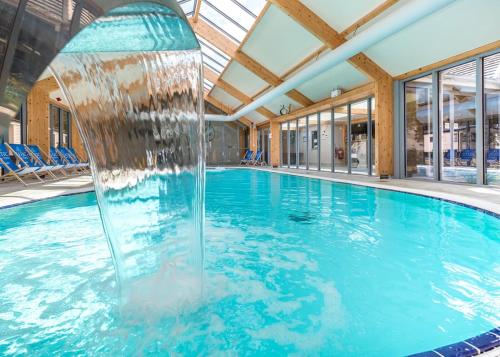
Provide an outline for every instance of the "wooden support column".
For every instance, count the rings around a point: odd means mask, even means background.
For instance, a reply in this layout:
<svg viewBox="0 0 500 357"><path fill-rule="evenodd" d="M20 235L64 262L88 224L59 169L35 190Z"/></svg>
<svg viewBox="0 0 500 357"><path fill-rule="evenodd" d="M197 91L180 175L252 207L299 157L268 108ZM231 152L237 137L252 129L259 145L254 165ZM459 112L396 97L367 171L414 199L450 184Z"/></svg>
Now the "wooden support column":
<svg viewBox="0 0 500 357"><path fill-rule="evenodd" d="M48 153L50 148L49 109L50 98L46 86L39 82L37 82L32 88L27 97L27 138L28 144L34 144L39 146L44 152Z"/></svg>
<svg viewBox="0 0 500 357"><path fill-rule="evenodd" d="M393 81L391 77L387 76L379 79L375 82L375 113L376 117L375 138L375 159L377 175L393 175L393 117Z"/></svg>
<svg viewBox="0 0 500 357"><path fill-rule="evenodd" d="M256 126L252 124L249 129L249 147L252 151L256 152L257 148L257 138L258 132Z"/></svg>
<svg viewBox="0 0 500 357"><path fill-rule="evenodd" d="M71 142L72 146L75 150L78 156L81 160L88 161L87 153L84 146L79 132L76 123L76 121L74 117L72 117L71 124Z"/></svg>
<svg viewBox="0 0 500 357"><path fill-rule="evenodd" d="M270 123L270 162L271 166L276 167L280 166L280 123L273 119Z"/></svg>

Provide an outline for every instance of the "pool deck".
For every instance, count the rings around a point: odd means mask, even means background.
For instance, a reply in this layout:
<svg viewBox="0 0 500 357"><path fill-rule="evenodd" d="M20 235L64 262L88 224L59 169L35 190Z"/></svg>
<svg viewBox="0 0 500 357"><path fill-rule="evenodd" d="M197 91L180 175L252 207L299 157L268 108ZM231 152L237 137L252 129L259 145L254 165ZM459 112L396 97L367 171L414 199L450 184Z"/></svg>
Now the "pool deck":
<svg viewBox="0 0 500 357"><path fill-rule="evenodd" d="M317 171L285 168L251 167L252 169L326 180L331 181L411 193L459 203L490 212L500 216L500 187L445 183L441 182L432 182L420 180L390 179L381 181L378 177L361 175L352 175L322 171ZM56 181L33 185L26 187L17 182L0 182L0 208L26 203L57 196L94 191L91 175L84 175ZM245 166L241 167L229 167L230 168L250 168Z"/></svg>
<svg viewBox="0 0 500 357"><path fill-rule="evenodd" d="M432 182L420 180L398 179L392 179L382 180L378 177L361 175L355 175L298 169L278 168L271 168L263 167L254 169L266 171L312 178L322 179L334 182L338 182L404 192L426 196L459 203L490 212L500 216L500 187L438 182Z"/></svg>
<svg viewBox="0 0 500 357"><path fill-rule="evenodd" d="M56 181L47 182L43 184L34 184L26 187L16 181L6 182L0 182L0 208L4 208L17 205L41 200L53 197L64 195L87 192L95 190L94 188L91 175L82 175Z"/></svg>

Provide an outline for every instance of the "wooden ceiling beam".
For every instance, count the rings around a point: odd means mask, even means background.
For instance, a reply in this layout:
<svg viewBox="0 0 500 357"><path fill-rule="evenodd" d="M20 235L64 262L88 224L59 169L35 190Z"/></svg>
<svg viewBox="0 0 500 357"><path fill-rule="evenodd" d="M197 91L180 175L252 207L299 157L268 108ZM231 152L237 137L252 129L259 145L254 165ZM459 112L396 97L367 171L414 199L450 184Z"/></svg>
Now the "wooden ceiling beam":
<svg viewBox="0 0 500 357"><path fill-rule="evenodd" d="M221 110L227 114L233 114L233 112L232 108L231 108L213 97L212 97L209 95L208 95L204 97L204 100L208 102L214 106Z"/></svg>
<svg viewBox="0 0 500 357"><path fill-rule="evenodd" d="M268 0L293 19L303 27L314 35L329 47L333 49L348 41L315 13L298 0ZM348 60L349 63L374 80L386 78L390 75L380 67L363 53L359 53Z"/></svg>
<svg viewBox="0 0 500 357"><path fill-rule="evenodd" d="M219 74L218 74L206 66L205 65L203 70L204 72L204 78L205 78L214 84L216 84L219 79Z"/></svg>
<svg viewBox="0 0 500 357"><path fill-rule="evenodd" d="M189 21L194 31L203 38L208 41L229 57L233 58L235 54L238 49L238 45L223 34L214 28L204 20L200 18L195 23L192 18Z"/></svg>
<svg viewBox="0 0 500 357"><path fill-rule="evenodd" d="M197 0L196 4L192 18L192 20L194 23L198 22L200 9L201 8L201 4L202 0Z"/></svg>
<svg viewBox="0 0 500 357"><path fill-rule="evenodd" d="M199 19L196 23L191 20L190 21L193 28L196 33L208 41L228 56L271 85L276 86L282 83L284 81L262 65L243 52L228 38L202 19ZM308 98L297 90L293 90L286 94L296 102L304 106L308 106L314 103Z"/></svg>
<svg viewBox="0 0 500 357"><path fill-rule="evenodd" d="M249 104L252 102L252 98L243 93L236 88L230 84L221 79L220 78L216 85L227 93L240 101L245 104ZM256 111L264 116L268 119L275 117L276 115L265 107L259 107Z"/></svg>

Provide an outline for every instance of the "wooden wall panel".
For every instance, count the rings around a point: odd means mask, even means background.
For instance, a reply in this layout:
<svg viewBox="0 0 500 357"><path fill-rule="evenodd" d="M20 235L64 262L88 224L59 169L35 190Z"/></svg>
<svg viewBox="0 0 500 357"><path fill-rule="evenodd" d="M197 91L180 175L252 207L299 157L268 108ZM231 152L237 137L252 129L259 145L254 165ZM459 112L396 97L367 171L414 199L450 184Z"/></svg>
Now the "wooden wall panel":
<svg viewBox="0 0 500 357"><path fill-rule="evenodd" d="M271 121L270 124L270 136L271 134L270 142L271 140L270 162L271 166L276 167L278 167L280 163L280 123L277 121Z"/></svg>
<svg viewBox="0 0 500 357"><path fill-rule="evenodd" d="M40 81L36 82L29 94L27 98L27 144L37 144L47 154L50 148L50 114L49 105L53 104L65 110L70 111L68 107L59 102L53 101L50 97L50 92L59 88L53 77ZM71 126L71 138L72 144L81 159L87 160L87 154L78 131L75 120L72 117Z"/></svg>
<svg viewBox="0 0 500 357"><path fill-rule="evenodd" d="M376 175L393 175L393 119L393 82L392 78L386 78L384 79L378 79L375 84L376 117L375 140L375 161L377 170Z"/></svg>
<svg viewBox="0 0 500 357"><path fill-rule="evenodd" d="M37 144L45 153L49 153L50 141L49 118L49 105L50 103L49 92L43 84L37 82L32 88L27 98L27 138L28 144Z"/></svg>

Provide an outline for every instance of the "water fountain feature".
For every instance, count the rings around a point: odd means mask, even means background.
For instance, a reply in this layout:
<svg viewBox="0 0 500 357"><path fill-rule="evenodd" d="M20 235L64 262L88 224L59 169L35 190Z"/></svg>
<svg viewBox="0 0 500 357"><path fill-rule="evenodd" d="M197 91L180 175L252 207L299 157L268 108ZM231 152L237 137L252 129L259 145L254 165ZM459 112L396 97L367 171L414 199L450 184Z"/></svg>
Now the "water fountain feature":
<svg viewBox="0 0 500 357"><path fill-rule="evenodd" d="M69 102L90 159L101 215L106 232L125 306L130 309L144 311L176 312L192 305L201 296L203 259L204 155L202 110L203 96L201 81L201 57L194 35L191 41L178 41L180 31L186 31L184 22L170 9L155 4L143 3L115 9L86 28L71 41L54 60L50 67Z"/></svg>

